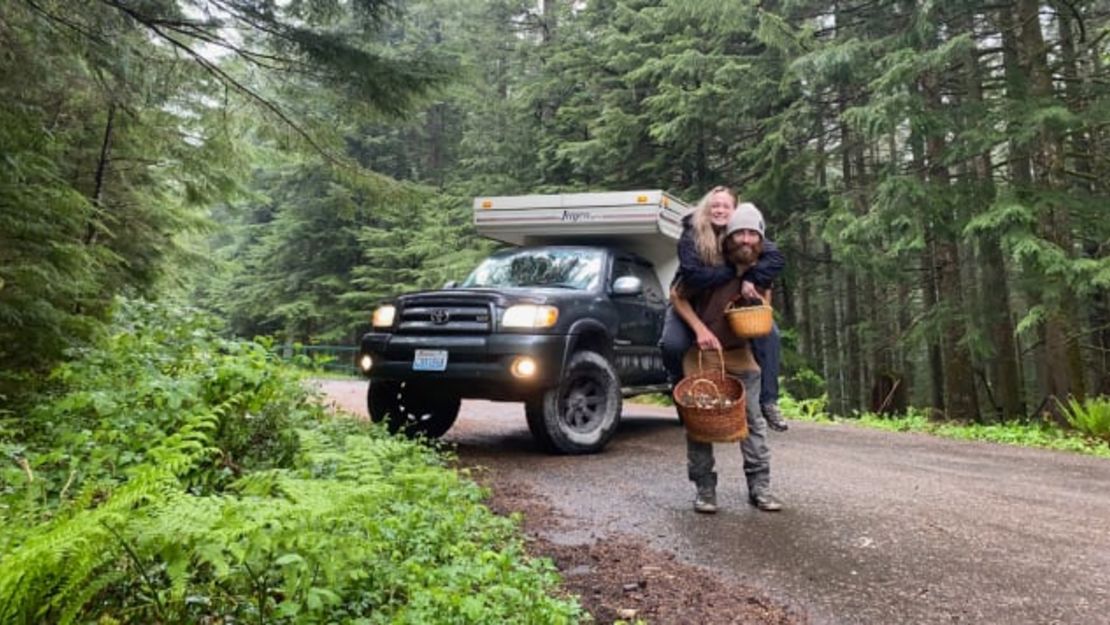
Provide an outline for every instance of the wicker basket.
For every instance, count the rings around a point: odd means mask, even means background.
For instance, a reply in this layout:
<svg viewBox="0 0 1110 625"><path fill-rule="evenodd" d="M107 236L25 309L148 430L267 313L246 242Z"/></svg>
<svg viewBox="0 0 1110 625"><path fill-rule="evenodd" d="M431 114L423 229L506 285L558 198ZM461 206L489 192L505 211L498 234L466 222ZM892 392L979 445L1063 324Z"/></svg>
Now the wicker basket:
<svg viewBox="0 0 1110 625"><path fill-rule="evenodd" d="M699 351L699 374L684 377L674 388L673 397L690 439L699 442L707 443L718 442L732 442L742 440L748 436L745 390L741 382L725 374L723 354L719 352L721 365L721 372L707 373L702 365L702 356Z"/></svg>
<svg viewBox="0 0 1110 625"><path fill-rule="evenodd" d="M765 303L756 306L730 307L726 309L725 316L733 333L742 338L757 338L767 336L772 332L773 324L773 308Z"/></svg>

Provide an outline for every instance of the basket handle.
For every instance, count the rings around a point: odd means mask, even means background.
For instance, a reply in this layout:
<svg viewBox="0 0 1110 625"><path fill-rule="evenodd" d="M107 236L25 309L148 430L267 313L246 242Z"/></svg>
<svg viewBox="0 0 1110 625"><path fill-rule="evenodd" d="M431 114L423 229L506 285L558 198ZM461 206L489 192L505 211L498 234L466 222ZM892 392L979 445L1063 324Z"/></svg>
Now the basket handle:
<svg viewBox="0 0 1110 625"><path fill-rule="evenodd" d="M705 378L699 378L690 384L689 391L691 395L696 387L701 384L708 384L712 389L718 403L722 402L723 398L720 390L716 384L712 380Z"/></svg>
<svg viewBox="0 0 1110 625"><path fill-rule="evenodd" d="M721 377L723 378L727 377L724 360L723 351L720 347L714 350L717 352L719 360ZM704 375L705 373L703 358L703 353L708 350L699 350L698 355L699 373Z"/></svg>
<svg viewBox="0 0 1110 625"><path fill-rule="evenodd" d="M739 294L730 301L726 307L726 312L733 310L739 310L745 308L745 306L737 306L736 304L744 298ZM765 307L769 305L765 296L756 294L760 304L758 305Z"/></svg>

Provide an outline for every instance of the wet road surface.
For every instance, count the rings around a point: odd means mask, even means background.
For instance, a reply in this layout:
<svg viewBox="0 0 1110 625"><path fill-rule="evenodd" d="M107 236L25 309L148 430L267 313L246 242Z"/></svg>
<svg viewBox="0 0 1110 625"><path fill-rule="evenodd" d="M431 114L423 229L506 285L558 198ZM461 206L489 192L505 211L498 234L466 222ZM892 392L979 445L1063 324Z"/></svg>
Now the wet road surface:
<svg viewBox="0 0 1110 625"><path fill-rule="evenodd" d="M696 515L691 508L693 489L685 476L684 436L672 409L626 403L619 432L601 455L565 457L543 454L530 438L520 404L466 401L460 419L446 436L464 462L487 466L492 476L529 484L565 516L552 540L578 543L617 533L639 539L652 548L673 552L683 561L710 567L728 578L764 589L772 597L807 612L813 623L1041 623L1110 624L1110 461L1066 453L942 439L920 434L896 434L844 425L792 422L789 433L770 433L773 489L788 505L782 513L759 512L747 504L739 447L716 445L720 513L713 516ZM365 416L365 382L325 382L325 392L339 406Z"/></svg>

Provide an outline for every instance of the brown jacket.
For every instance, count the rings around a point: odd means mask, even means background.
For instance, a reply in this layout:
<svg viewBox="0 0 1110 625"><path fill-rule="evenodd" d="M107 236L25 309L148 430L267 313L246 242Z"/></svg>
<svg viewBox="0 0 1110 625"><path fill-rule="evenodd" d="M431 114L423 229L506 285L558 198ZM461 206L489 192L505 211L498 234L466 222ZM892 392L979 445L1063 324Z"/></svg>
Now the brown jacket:
<svg viewBox="0 0 1110 625"><path fill-rule="evenodd" d="M734 334L725 315L725 310L740 294L741 282L739 278L735 278L724 285L692 295L683 293L689 300L695 312L702 321L719 340L725 353L725 367L731 372L758 371L759 367L751 352L749 341ZM684 368L687 374L691 374L691 369L697 370L697 346L684 357ZM705 357L710 359L705 362L705 366L719 366L716 354L705 353Z"/></svg>

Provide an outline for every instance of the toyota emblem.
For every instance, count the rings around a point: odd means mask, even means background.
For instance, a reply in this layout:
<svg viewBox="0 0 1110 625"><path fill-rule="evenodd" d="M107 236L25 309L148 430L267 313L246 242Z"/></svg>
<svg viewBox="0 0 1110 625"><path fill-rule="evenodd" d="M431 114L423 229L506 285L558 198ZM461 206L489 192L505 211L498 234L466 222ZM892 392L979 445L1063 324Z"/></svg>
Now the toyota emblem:
<svg viewBox="0 0 1110 625"><path fill-rule="evenodd" d="M438 325L442 325L448 322L450 317L449 312L445 309L436 309L431 312L431 319L434 324Z"/></svg>

